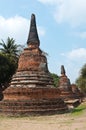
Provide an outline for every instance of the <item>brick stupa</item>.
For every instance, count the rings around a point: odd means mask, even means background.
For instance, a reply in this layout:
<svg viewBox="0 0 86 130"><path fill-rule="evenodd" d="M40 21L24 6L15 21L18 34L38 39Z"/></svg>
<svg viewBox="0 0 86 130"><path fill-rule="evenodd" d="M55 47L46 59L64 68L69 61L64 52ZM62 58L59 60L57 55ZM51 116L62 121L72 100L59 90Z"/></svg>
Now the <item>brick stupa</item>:
<svg viewBox="0 0 86 130"><path fill-rule="evenodd" d="M61 67L61 75L59 79L59 87L58 88L60 89L61 93L60 95L62 99L63 97L64 101L69 107L72 106L74 107L79 105L81 101L80 102L80 97L76 94L78 93L74 93L72 87L71 82L70 84L70 79L66 76L66 72L64 66L63 64Z"/></svg>
<svg viewBox="0 0 86 130"><path fill-rule="evenodd" d="M28 38L27 43L28 47L24 49L24 50L20 56L18 66L18 68L15 74L13 75L12 80L9 87L4 91L4 98L0 103L0 112L14 115L20 115L39 114L43 114L63 112L63 111L67 110L67 107L63 100L60 97L60 90L54 88L53 81L51 77L50 73L48 69L47 63L47 59L39 47L40 45L40 43L37 31L35 16L36 15L32 14L31 19L30 29Z"/></svg>
<svg viewBox="0 0 86 130"><path fill-rule="evenodd" d="M61 67L61 75L59 81L59 89L63 92L72 92L72 90L70 80L66 75L66 72L63 64Z"/></svg>
<svg viewBox="0 0 86 130"><path fill-rule="evenodd" d="M75 99L76 97L75 93L73 93L70 80L66 75L66 72L63 64L61 67L61 75L59 79L59 88L61 92L61 97L65 100Z"/></svg>
<svg viewBox="0 0 86 130"><path fill-rule="evenodd" d="M76 84L71 84L72 91L76 96L76 98L80 99L82 101L84 97L84 95Z"/></svg>

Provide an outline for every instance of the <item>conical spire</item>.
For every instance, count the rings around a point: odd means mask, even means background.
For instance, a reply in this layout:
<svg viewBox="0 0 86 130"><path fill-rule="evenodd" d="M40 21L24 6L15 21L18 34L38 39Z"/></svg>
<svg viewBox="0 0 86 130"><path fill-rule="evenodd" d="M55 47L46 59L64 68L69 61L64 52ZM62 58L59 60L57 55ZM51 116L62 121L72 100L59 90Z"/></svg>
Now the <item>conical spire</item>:
<svg viewBox="0 0 86 130"><path fill-rule="evenodd" d="M27 43L27 44L31 43L35 43L39 45L40 43L37 31L36 23L35 16L33 13L31 16L30 29L28 38Z"/></svg>
<svg viewBox="0 0 86 130"><path fill-rule="evenodd" d="M61 74L64 75L65 75L66 72L65 71L64 65L61 65Z"/></svg>

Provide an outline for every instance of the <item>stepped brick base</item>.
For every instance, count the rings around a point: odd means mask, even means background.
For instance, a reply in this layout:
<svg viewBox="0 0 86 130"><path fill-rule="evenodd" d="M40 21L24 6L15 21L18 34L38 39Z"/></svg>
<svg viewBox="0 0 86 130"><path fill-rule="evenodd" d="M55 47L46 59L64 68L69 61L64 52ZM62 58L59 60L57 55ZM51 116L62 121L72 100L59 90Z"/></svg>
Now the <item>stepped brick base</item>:
<svg viewBox="0 0 86 130"><path fill-rule="evenodd" d="M60 98L59 97L59 90L55 88L33 88L35 89L31 88L13 88L11 87L6 90L5 89L4 96L4 100L0 102L0 112L1 114L5 114L6 113L8 115L23 115L40 114L46 114L61 113L67 111L67 107L63 100Z"/></svg>
<svg viewBox="0 0 86 130"><path fill-rule="evenodd" d="M72 93L74 92L68 91L61 91L60 97L62 98L67 105L69 110L70 109L72 108L73 110L73 108L78 106L79 104L80 106L81 101L81 97L79 97L79 95Z"/></svg>
<svg viewBox="0 0 86 130"><path fill-rule="evenodd" d="M77 98L77 97L73 92L69 91L61 91L60 96L62 99L67 100L71 100L72 98L72 100Z"/></svg>
<svg viewBox="0 0 86 130"><path fill-rule="evenodd" d="M40 71L42 72L38 71L40 72L34 71L18 71L13 75L10 85L10 87L27 87L31 88L34 87L32 88L39 87L53 87L53 81L52 77L51 77L49 72L45 73L47 72L44 72Z"/></svg>

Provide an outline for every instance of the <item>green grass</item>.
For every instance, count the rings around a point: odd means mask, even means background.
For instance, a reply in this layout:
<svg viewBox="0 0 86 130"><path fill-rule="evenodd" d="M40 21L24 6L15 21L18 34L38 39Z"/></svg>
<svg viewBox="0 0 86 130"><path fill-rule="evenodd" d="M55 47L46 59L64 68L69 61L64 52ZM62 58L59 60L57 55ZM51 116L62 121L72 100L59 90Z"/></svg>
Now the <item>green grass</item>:
<svg viewBox="0 0 86 130"><path fill-rule="evenodd" d="M79 107L74 108L72 112L71 111L71 115L75 116L79 116L79 115L83 114L83 113L86 109L86 103L83 103L78 106Z"/></svg>

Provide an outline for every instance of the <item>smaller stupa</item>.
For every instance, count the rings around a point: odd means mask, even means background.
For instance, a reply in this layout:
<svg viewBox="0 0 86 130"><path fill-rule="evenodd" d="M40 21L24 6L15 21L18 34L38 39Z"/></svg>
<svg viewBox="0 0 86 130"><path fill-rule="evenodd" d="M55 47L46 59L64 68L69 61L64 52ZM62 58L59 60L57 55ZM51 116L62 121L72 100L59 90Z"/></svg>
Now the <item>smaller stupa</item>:
<svg viewBox="0 0 86 130"><path fill-rule="evenodd" d="M62 64L61 69L61 75L59 81L59 88L61 91L70 92L72 91L70 80L66 75L66 72L64 66Z"/></svg>
<svg viewBox="0 0 86 130"><path fill-rule="evenodd" d="M83 101L84 95L82 91L81 93L81 91L77 85L75 84L71 84L72 91L76 96L76 98L78 98L82 101Z"/></svg>
<svg viewBox="0 0 86 130"><path fill-rule="evenodd" d="M78 106L80 104L80 100L78 96L78 94L76 97L76 93L73 92L72 87L70 81L70 79L66 76L66 72L63 64L61 67L61 75L59 81L59 88L61 92L60 96L62 97L60 98L63 98L65 102L68 106L70 108L72 108Z"/></svg>
<svg viewBox="0 0 86 130"><path fill-rule="evenodd" d="M71 85L70 80L67 76L66 73L64 66L65 65L61 65L61 75L59 81L59 88L61 92L61 97L62 97L66 100L68 100L74 98L74 95L73 94Z"/></svg>

